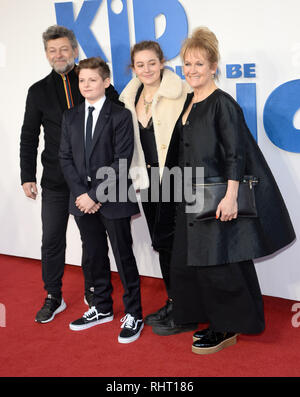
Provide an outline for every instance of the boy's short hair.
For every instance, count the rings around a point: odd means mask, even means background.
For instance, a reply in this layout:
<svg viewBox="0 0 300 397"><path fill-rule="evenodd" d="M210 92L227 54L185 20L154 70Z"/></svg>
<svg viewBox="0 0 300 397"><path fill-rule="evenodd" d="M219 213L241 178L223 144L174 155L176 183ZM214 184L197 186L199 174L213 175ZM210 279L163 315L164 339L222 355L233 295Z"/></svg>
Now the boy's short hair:
<svg viewBox="0 0 300 397"><path fill-rule="evenodd" d="M100 76L102 77L103 81L108 78L110 78L110 71L109 67L105 61L102 58L98 57L91 57L80 61L77 67L76 68L76 72L78 76L80 72L83 69L94 69L98 70Z"/></svg>

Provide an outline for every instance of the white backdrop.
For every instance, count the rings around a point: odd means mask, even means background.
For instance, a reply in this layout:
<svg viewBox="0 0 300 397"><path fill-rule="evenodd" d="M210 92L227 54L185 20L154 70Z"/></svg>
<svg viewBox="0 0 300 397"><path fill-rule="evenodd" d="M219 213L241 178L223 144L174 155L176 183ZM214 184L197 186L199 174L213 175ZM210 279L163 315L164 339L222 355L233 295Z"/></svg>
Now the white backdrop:
<svg viewBox="0 0 300 397"><path fill-rule="evenodd" d="M196 26L205 25L215 32L220 42L221 57L219 86L236 97L236 83L256 83L257 97L257 130L258 142L276 178L289 210L297 235L300 235L300 217L299 213L300 191L300 154L283 150L272 143L266 134L263 123L263 110L267 99L272 91L285 82L298 79L300 75L300 37L299 26L300 4L298 0L215 0L211 2L199 0L180 0L187 16L189 34ZM11 255L40 259L41 226L40 215L40 194L36 201L25 198L20 184L19 171L19 139L28 87L49 73L50 69L45 57L41 36L48 26L56 23L55 0L0 0L1 9L0 22L0 78L1 100L0 128L1 134L0 159L1 165L0 180L1 196L0 219L0 253ZM300 299L299 239L293 244L278 254L256 261L256 267L263 294L296 300ZM134 248L141 275L161 277L157 255L151 248L145 221L142 214L132 221ZM103 0L91 27L109 61L111 57L107 8L107 0ZM80 265L81 245L78 230L72 217L68 229L68 242L66 263ZM251 78L228 79L226 75L226 65L254 63L256 76ZM135 40L133 0L128 0L128 21L130 32L130 45L134 44ZM166 25L165 17L159 16L156 21L156 37L163 35ZM300 129L300 113L298 110L293 120L295 128ZM83 1L73 1L75 14L80 11ZM174 67L181 64L179 57L170 60L169 65ZM120 0L114 0L113 4L116 9L120 6ZM41 174L41 165L38 161L38 179ZM43 147L43 136L41 132L40 153ZM112 257L112 270L116 270L114 261ZM80 58L84 58L85 54L81 49Z"/></svg>

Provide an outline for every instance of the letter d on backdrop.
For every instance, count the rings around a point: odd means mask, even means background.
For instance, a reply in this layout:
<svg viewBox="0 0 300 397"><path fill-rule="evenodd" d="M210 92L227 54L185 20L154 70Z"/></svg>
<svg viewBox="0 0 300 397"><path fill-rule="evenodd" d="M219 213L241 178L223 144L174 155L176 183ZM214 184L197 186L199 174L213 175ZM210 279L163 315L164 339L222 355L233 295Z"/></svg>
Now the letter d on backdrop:
<svg viewBox="0 0 300 397"><path fill-rule="evenodd" d="M184 9L178 0L157 0L147 1L133 0L135 29L136 42L144 40L157 40L159 43L167 60L175 57L179 54L182 41L187 37L188 31L188 24L186 14ZM166 28L162 36L158 38L156 37L155 26L155 18L162 13L166 19Z"/></svg>

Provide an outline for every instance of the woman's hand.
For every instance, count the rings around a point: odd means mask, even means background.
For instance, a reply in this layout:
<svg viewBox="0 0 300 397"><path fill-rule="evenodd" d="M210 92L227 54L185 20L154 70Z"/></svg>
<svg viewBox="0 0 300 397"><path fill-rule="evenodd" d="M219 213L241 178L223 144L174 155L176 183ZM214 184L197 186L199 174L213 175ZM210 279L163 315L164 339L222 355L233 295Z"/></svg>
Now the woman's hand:
<svg viewBox="0 0 300 397"><path fill-rule="evenodd" d="M220 202L217 208L216 215L216 219L220 219L222 221L231 221L232 219L236 219L238 214L238 208L237 201L239 182L237 181L232 180L228 180L228 185L227 189L226 194L222 200Z"/></svg>

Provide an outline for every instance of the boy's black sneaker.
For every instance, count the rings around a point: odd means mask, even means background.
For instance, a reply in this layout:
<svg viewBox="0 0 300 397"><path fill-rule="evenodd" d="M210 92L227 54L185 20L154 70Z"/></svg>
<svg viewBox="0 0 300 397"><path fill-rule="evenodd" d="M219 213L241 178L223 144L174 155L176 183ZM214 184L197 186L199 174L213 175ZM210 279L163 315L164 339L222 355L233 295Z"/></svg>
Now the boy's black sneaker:
<svg viewBox="0 0 300 397"><path fill-rule="evenodd" d="M141 319L137 319L131 315L130 314L126 314L121 320L122 323L123 321L122 327L121 325L122 330L119 335L118 340L119 343L129 343L133 342L138 339L142 330L144 326L143 320Z"/></svg>
<svg viewBox="0 0 300 397"><path fill-rule="evenodd" d="M59 299L50 294L48 294L45 300L45 302L42 308L38 311L36 316L35 321L41 323L46 323L51 321L54 319L55 315L61 312L66 309L66 304L63 299L63 298Z"/></svg>
<svg viewBox="0 0 300 397"><path fill-rule="evenodd" d="M95 306L92 306L88 311L84 313L82 317L77 320L74 321L69 324L70 329L76 331L84 330L97 325L109 322L113 320L113 314L112 312L104 313L98 312Z"/></svg>

